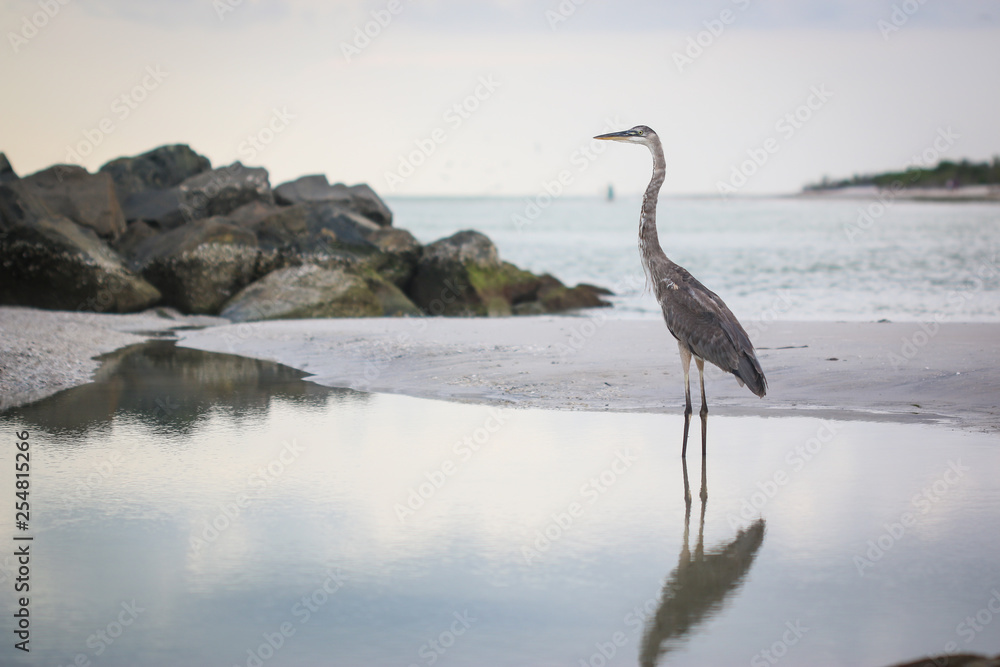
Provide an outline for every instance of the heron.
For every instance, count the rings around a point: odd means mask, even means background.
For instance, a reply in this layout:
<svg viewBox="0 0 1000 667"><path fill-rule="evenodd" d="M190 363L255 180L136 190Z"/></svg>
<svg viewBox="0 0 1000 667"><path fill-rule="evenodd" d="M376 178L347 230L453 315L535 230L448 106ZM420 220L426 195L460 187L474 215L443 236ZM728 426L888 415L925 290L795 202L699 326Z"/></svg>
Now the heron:
<svg viewBox="0 0 1000 667"><path fill-rule="evenodd" d="M740 386L746 386L758 397L765 396L767 382L748 335L737 319L719 296L707 288L686 270L668 258L659 243L656 222L656 211L659 191L665 179L665 160L659 136L649 126L639 125L627 130L599 135L594 138L644 145L650 150L653 160L653 174L644 194L641 207L638 245L647 283L652 289L661 308L667 328L677 341L685 384L685 420L681 458L686 458L687 443L692 407L689 372L691 359L694 358L699 374L701 392L702 460L706 455L706 439L708 410L704 382L704 364L706 360L735 376Z"/></svg>

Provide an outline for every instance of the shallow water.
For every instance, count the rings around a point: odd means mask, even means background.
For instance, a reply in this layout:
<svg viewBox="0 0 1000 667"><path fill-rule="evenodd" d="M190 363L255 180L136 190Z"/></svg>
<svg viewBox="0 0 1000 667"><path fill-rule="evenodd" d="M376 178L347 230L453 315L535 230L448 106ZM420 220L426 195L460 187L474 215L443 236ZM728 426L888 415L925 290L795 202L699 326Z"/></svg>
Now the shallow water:
<svg viewBox="0 0 1000 667"><path fill-rule="evenodd" d="M0 416L3 433L31 432L31 515L29 531L14 531L12 510L3 515L0 540L31 534L31 654L16 652L7 628L2 664L68 665L84 659L95 665L771 665L877 665L954 650L1000 653L1000 442L994 437L938 426L793 418L709 417L707 503L698 500L702 479L699 456L688 463L693 503L685 511L680 416L514 410L327 389L300 380L301 373L274 364L184 349L160 341L110 355L96 381ZM0 556L1 612L11 627L15 561ZM0 494L13 497L13 446L0 453Z"/></svg>
<svg viewBox="0 0 1000 667"><path fill-rule="evenodd" d="M892 202L887 206L876 201L797 198L664 197L658 205L659 240L669 256L722 297L742 322L764 319L831 321L1000 321L1000 261L997 241L1000 207L996 203ZM502 258L535 272L549 272L568 283L587 282L605 286L619 295L607 317L661 318L660 307L647 291L637 248L639 196L623 196L610 203L598 198L562 197L534 209L529 198L392 198L396 226L411 230L425 244L464 229L482 230L495 242Z"/></svg>

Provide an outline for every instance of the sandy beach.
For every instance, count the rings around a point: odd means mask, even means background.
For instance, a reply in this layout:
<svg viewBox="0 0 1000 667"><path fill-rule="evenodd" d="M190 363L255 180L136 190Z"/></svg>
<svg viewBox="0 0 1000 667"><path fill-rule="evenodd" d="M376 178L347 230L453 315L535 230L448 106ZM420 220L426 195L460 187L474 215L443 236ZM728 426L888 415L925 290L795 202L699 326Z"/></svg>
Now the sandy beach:
<svg viewBox="0 0 1000 667"><path fill-rule="evenodd" d="M98 315L0 307L2 408L21 404L89 380L98 363L92 357L169 331L177 335L181 346L275 361L311 373L310 379L323 385L457 401L492 403L560 410L679 411L683 404L683 385L676 346L660 321L609 319L601 310L574 317L552 316L484 319L412 318L297 320L232 325L220 318L182 316L168 309L129 315ZM769 383L767 396L760 400L716 368L705 369L710 410L713 414L783 416L809 414L844 418L937 421L982 432L1000 433L1000 371L997 360L1000 325L968 323L773 322L748 326Z"/></svg>

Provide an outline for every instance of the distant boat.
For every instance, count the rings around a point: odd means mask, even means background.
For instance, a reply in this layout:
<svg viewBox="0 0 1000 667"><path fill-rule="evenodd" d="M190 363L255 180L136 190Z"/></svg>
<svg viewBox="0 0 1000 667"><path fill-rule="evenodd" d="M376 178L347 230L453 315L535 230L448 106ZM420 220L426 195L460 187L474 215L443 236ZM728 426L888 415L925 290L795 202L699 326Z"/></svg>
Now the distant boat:
<svg viewBox="0 0 1000 667"><path fill-rule="evenodd" d="M607 192L607 201L611 202L614 201L614 196L615 198L614 192L613 185L609 184Z"/></svg>

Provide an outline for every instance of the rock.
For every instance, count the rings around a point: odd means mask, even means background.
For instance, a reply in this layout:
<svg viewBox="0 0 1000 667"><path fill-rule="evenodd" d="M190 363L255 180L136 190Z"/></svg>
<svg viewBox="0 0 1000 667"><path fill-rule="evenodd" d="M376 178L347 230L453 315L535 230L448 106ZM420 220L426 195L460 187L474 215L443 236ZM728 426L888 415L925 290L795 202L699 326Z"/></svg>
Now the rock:
<svg viewBox="0 0 1000 667"><path fill-rule="evenodd" d="M257 243L253 234L244 229L233 224L227 218L219 216L196 221L166 233L157 234L138 244L133 254L133 264L139 268L144 268L156 260L192 251L205 244L211 243L248 246L256 249Z"/></svg>
<svg viewBox="0 0 1000 667"><path fill-rule="evenodd" d="M338 204L363 216L383 227L392 226L392 213L380 197L366 184L360 184L348 187L341 183L330 184L324 174L304 176L277 186L274 191L276 201L284 206L312 202L329 202Z"/></svg>
<svg viewBox="0 0 1000 667"><path fill-rule="evenodd" d="M384 227L392 226L392 212L384 202L368 184L358 184L347 188L351 196L352 208L360 214Z"/></svg>
<svg viewBox="0 0 1000 667"><path fill-rule="evenodd" d="M586 283L578 283L577 288L581 288L592 291L595 294L601 296L615 296L615 293L610 289Z"/></svg>
<svg viewBox="0 0 1000 667"><path fill-rule="evenodd" d="M271 214L262 217L241 215L241 219L245 221L242 226L255 234L262 249L272 251L285 250L289 252L297 252L310 246L309 240L308 209L303 205L275 208Z"/></svg>
<svg viewBox="0 0 1000 667"><path fill-rule="evenodd" d="M472 263L484 268L498 268L500 264L499 254L495 246L487 236L474 230L467 230L458 232L449 237L437 241L425 247L420 262L445 263L456 262L462 264Z"/></svg>
<svg viewBox="0 0 1000 667"><path fill-rule="evenodd" d="M183 203L180 191L176 188L168 189L149 189L138 192L123 198L121 202L124 216L129 223L139 220L147 221L162 229L173 229L184 223L185 219L182 207Z"/></svg>
<svg viewBox="0 0 1000 667"><path fill-rule="evenodd" d="M326 176L321 174L303 176L295 180L281 184L274 189L275 198L277 203L283 205L291 205L308 202L318 202L323 201L336 202L346 207L351 203L351 194L346 186L340 184L331 187Z"/></svg>
<svg viewBox="0 0 1000 667"><path fill-rule="evenodd" d="M425 311L433 315L467 316L482 315L498 316L511 314L512 294L530 292L532 275L508 264L501 263L495 245L484 235L475 231L463 231L424 247L408 291L413 301Z"/></svg>
<svg viewBox="0 0 1000 667"><path fill-rule="evenodd" d="M378 273L400 288L404 288L408 285L414 274L421 255L422 246L410 232L402 229L387 227L383 227L367 236L368 241L373 244L382 254L380 261L373 267Z"/></svg>
<svg viewBox="0 0 1000 667"><path fill-rule="evenodd" d="M126 219L130 221L140 219L151 222L164 229L173 229L185 223L218 215L226 215L249 203L260 202L266 205L274 203L266 169L248 168L237 162L226 167L200 173L185 180L175 187L163 189L152 188L136 192L124 199L123 204Z"/></svg>
<svg viewBox="0 0 1000 667"><path fill-rule="evenodd" d="M507 262L503 262L499 274L500 282L496 287L500 295L514 306L526 302L536 300L542 283L540 278L532 273L521 269ZM487 285L483 285L482 289L487 289Z"/></svg>
<svg viewBox="0 0 1000 667"><path fill-rule="evenodd" d="M2 152L0 152L0 184L12 181L18 180L18 176L14 171L6 155Z"/></svg>
<svg viewBox="0 0 1000 667"><path fill-rule="evenodd" d="M301 249L308 250L317 242L335 243L342 245L366 247L374 249L375 245L368 239L372 234L380 229L376 224L351 210L333 202L318 202L309 204L299 204L305 209L308 239L297 239ZM309 244L303 247L302 242Z"/></svg>
<svg viewBox="0 0 1000 667"><path fill-rule="evenodd" d="M263 209L252 211L246 206L235 212L249 230L254 232L263 251L261 273L297 265L314 264L326 268L343 268L356 273L376 271L398 285L404 285L412 274L420 246L408 232L384 228L335 202L318 201L301 203L277 208L268 216Z"/></svg>
<svg viewBox="0 0 1000 667"><path fill-rule="evenodd" d="M538 277L507 262L502 262L498 269L483 269L473 265L468 265L467 270L470 285L486 306L487 314L493 316L504 316L513 314L513 309L520 304L535 300L541 283Z"/></svg>
<svg viewBox="0 0 1000 667"><path fill-rule="evenodd" d="M136 193L151 189L163 190L177 186L187 179L211 169L210 161L205 157L198 154L185 144L162 146L135 157L124 157L113 160L100 167L99 172L109 174L114 181L120 197L124 199Z"/></svg>
<svg viewBox="0 0 1000 667"><path fill-rule="evenodd" d="M464 231L424 247L409 289L413 301L426 312L436 315L485 315L496 316L552 313L581 308L609 306L599 295L607 290L587 285L569 288L550 275L537 276L506 262L501 262L495 247L487 237L478 232Z"/></svg>
<svg viewBox="0 0 1000 667"><path fill-rule="evenodd" d="M271 273L242 290L228 302L222 310L221 315L235 322L262 320L331 317L362 317L383 315L384 307L363 278L340 269L327 269L311 264L295 267L288 267Z"/></svg>
<svg viewBox="0 0 1000 667"><path fill-rule="evenodd" d="M276 207L272 214L262 217L243 214L242 219L247 220L246 227L256 235L262 252L259 268L259 276L275 270L312 263L327 268L355 268L362 263L354 253L339 251L338 236L332 228L325 231L307 203L284 207ZM358 232L353 227L341 230L346 236L356 237ZM365 255L371 253L365 248Z"/></svg>
<svg viewBox="0 0 1000 667"><path fill-rule="evenodd" d="M266 169L245 167L238 161L231 165L199 174L185 180L178 186L185 211L185 218L189 220L227 214L252 201L260 201L266 204L275 203Z"/></svg>
<svg viewBox="0 0 1000 667"><path fill-rule="evenodd" d="M39 221L40 220L55 215L42 200L36 195L35 189L19 179L0 184L0 230L11 228L20 224Z"/></svg>
<svg viewBox="0 0 1000 667"><path fill-rule="evenodd" d="M366 233L366 239L382 252L394 254L408 254L413 255L414 261L418 260L423 247L409 231L397 228L379 228L371 232Z"/></svg>
<svg viewBox="0 0 1000 667"><path fill-rule="evenodd" d="M584 308L603 307L610 307L612 304L600 298L601 295L612 295L609 290L591 285L581 283L571 289L554 277L545 273L540 279L541 284L537 293L537 299L545 313L555 313Z"/></svg>
<svg viewBox="0 0 1000 667"><path fill-rule="evenodd" d="M149 283L126 267L118 256L101 241L93 230L81 227L63 216L28 219L8 226L0 234L0 303L63 310L107 312L129 312L143 310L160 300L160 293Z"/></svg>
<svg viewBox="0 0 1000 667"><path fill-rule="evenodd" d="M162 292L165 304L174 306L186 313L215 314L229 298L252 281L255 276L258 254L257 241L252 233L221 217L213 217L186 224L171 231L148 238L134 247L132 263L145 278Z"/></svg>
<svg viewBox="0 0 1000 667"><path fill-rule="evenodd" d="M373 274L365 277L368 286L380 304L382 309L381 315L387 317L420 316L424 314L397 285L377 274Z"/></svg>
<svg viewBox="0 0 1000 667"><path fill-rule="evenodd" d="M261 201L252 201L239 207L225 216L236 224L250 229L254 229L258 223L270 216L275 215L283 211L283 207Z"/></svg>
<svg viewBox="0 0 1000 667"><path fill-rule="evenodd" d="M112 243L113 249L121 255L127 262L131 262L135 256L136 249L150 238L156 237L162 234L162 230L154 227L142 220L138 220L129 224L124 234Z"/></svg>
<svg viewBox="0 0 1000 667"><path fill-rule="evenodd" d="M336 279L349 283L350 300L336 296L336 309L325 296L309 309L322 313L335 312L350 315L502 315L549 312L604 305L597 287L582 285L570 289L551 276L539 277L501 260L494 244L481 233L465 230L424 248L409 232L392 227L392 212L368 185L330 184L325 175L308 175L271 189L267 170L236 164L212 170L209 160L182 144L162 146L141 155L111 160L95 175L78 166L58 165L21 179L0 152L0 234L8 251L20 253L13 260L3 256L6 300L18 304L26 277L66 293L42 297L42 289L23 289L25 300L48 304L86 301L83 307L104 310L126 310L160 300L187 313L215 313L236 294L263 276L299 290L329 292ZM99 303L91 304L95 284L102 289ZM70 276L76 271L81 276L76 286ZM351 292L363 282L365 294Z"/></svg>
<svg viewBox="0 0 1000 667"><path fill-rule="evenodd" d="M108 174L91 174L81 167L73 165L56 165L23 178L21 182L30 186L36 196L44 202L47 208L55 214L68 218L80 225L91 228L102 237L115 238L126 230L125 220L112 179Z"/></svg>

